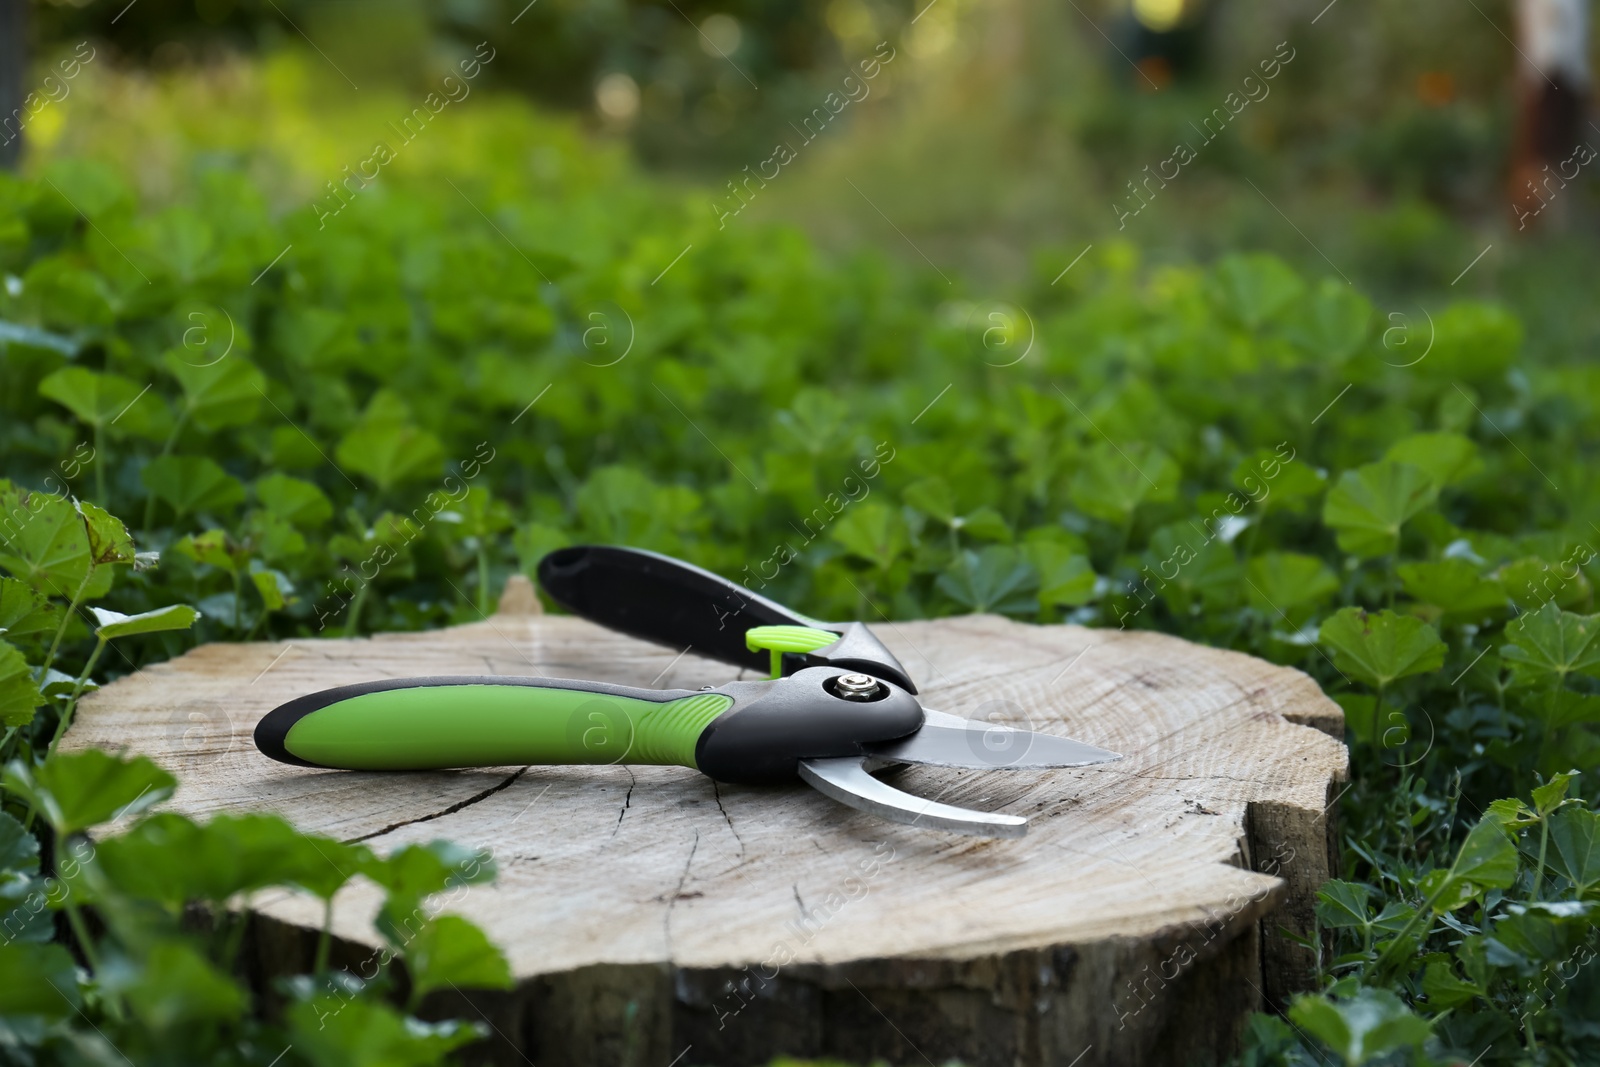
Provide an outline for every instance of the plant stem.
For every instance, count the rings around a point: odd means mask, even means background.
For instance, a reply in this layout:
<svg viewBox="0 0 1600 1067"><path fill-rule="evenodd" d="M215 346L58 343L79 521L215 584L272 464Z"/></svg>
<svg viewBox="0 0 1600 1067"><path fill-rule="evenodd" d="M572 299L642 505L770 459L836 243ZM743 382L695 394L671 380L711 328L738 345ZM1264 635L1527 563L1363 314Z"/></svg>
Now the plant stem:
<svg viewBox="0 0 1600 1067"><path fill-rule="evenodd" d="M1541 832L1537 866L1535 870L1534 882L1531 896L1535 902L1539 901L1542 884L1542 875L1545 867L1548 839L1548 814L1540 817Z"/></svg>
<svg viewBox="0 0 1600 1067"><path fill-rule="evenodd" d="M223 962L225 971L232 972L239 952L250 915L250 901L247 895L239 913L231 916L233 921L224 945ZM223 915L229 914L224 907Z"/></svg>
<svg viewBox="0 0 1600 1067"><path fill-rule="evenodd" d="M69 900L64 905L69 922L91 972L98 973L99 967L97 956L80 911L77 905Z"/></svg>
<svg viewBox="0 0 1600 1067"><path fill-rule="evenodd" d="M1401 929L1375 963L1381 964L1388 955L1396 949L1424 915L1432 916L1433 907L1443 890L1450 884L1447 877L1422 906Z"/></svg>
<svg viewBox="0 0 1600 1067"><path fill-rule="evenodd" d="M76 681L66 706L62 712L55 732L46 750L46 760L52 755L70 723L77 703L91 673L108 643L108 639L102 636L97 639L96 647L88 659L82 672Z"/></svg>
<svg viewBox="0 0 1600 1067"><path fill-rule="evenodd" d="M1268 511L1263 505L1255 519L1251 524L1244 547L1244 557L1247 564L1255 556L1255 549L1261 527L1264 523Z"/></svg>
<svg viewBox="0 0 1600 1067"><path fill-rule="evenodd" d="M78 607L95 570L95 566L91 564L82 581L72 597L58 627L44 661L40 679L47 679L49 671L53 663L67 627Z"/></svg>
<svg viewBox="0 0 1600 1067"><path fill-rule="evenodd" d="M371 582L364 582L360 587L351 605L345 628L345 636L352 636L356 634L359 619Z"/></svg>
<svg viewBox="0 0 1600 1067"><path fill-rule="evenodd" d="M321 974L327 970L331 945L331 924L333 912L333 902L331 896L325 900L323 921L318 940L313 969L313 974Z"/></svg>
<svg viewBox="0 0 1600 1067"><path fill-rule="evenodd" d="M1384 745L1383 738L1384 734L1381 717L1385 692L1385 687L1380 685L1376 687L1375 701L1373 715L1373 727L1377 744L1380 748Z"/></svg>
<svg viewBox="0 0 1600 1067"><path fill-rule="evenodd" d="M96 463L94 471L97 502L103 506L108 504L105 488L104 469L105 463ZM95 453L97 457L103 454L103 433L101 424L97 421L93 426L93 432Z"/></svg>
<svg viewBox="0 0 1600 1067"><path fill-rule="evenodd" d="M165 457L170 454L183 427L188 416L188 411L186 407L178 416L163 446L160 457ZM153 490L147 490L146 504L143 522L143 529L148 530L153 526L156 498Z"/></svg>
<svg viewBox="0 0 1600 1067"><path fill-rule="evenodd" d="M479 612L486 617L489 613L489 591L490 571L487 547L484 538L480 538L477 554L477 559L479 583Z"/></svg>
<svg viewBox="0 0 1600 1067"><path fill-rule="evenodd" d="M1119 546L1112 561L1113 569L1120 564L1121 558L1127 551L1130 543L1135 520L1135 513L1130 511L1121 531L1121 538Z"/></svg>

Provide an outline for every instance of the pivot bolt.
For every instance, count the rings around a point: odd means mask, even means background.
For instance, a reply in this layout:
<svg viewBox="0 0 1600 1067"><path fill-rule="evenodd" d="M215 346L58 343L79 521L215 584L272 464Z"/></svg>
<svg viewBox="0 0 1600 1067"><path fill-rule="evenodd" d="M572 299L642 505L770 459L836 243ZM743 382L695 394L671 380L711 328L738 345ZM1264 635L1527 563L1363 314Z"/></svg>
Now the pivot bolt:
<svg viewBox="0 0 1600 1067"><path fill-rule="evenodd" d="M876 699L883 693L883 685L876 679L863 673L852 673L838 676L834 679L832 688L835 696L848 701L864 702Z"/></svg>

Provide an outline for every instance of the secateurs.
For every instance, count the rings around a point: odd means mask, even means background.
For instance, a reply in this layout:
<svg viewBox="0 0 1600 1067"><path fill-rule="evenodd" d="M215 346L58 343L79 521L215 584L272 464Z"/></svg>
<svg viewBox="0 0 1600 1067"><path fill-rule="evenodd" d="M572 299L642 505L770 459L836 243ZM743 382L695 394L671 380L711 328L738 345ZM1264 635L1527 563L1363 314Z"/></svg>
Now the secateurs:
<svg viewBox="0 0 1600 1067"><path fill-rule="evenodd" d="M490 676L393 679L339 687L299 697L267 713L254 730L257 748L278 761L306 767L398 771L490 766L589 764L676 765L698 770L723 783L772 784L801 779L835 800L894 821L981 836L1022 836L1027 819L961 808L908 794L883 783L869 772L902 763L991 770L1077 767L1118 760L1120 755L1073 739L959 718L923 707L906 670L863 623L819 623L702 569L662 555L624 547L580 546L551 552L539 565L539 583L556 602L585 618L624 633L748 668L771 668L770 679L737 681L696 691L634 688L586 680Z"/></svg>

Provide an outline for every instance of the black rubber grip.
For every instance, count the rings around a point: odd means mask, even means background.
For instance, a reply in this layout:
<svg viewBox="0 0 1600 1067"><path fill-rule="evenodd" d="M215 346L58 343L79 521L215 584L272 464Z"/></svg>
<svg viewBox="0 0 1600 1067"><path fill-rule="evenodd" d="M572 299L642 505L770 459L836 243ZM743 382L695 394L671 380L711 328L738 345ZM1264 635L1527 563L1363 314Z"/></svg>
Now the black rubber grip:
<svg viewBox="0 0 1600 1067"><path fill-rule="evenodd" d="M627 547L588 545L560 549L545 556L537 567L540 584L557 603L580 616L619 632L749 669L767 671L771 654L748 649L745 632L757 626L790 625L819 629L838 634L841 640L810 653L785 653L782 660L785 676L809 666L833 666L863 671L915 694L917 689L904 668L863 623L820 623L713 573L665 555Z"/></svg>
<svg viewBox="0 0 1600 1067"><path fill-rule="evenodd" d="M590 545L559 549L544 556L538 567L539 584L552 599L575 614L625 634L719 660L758 671L767 670L770 654L746 648L745 631L758 626L777 625L811 626L841 632L837 627L819 624L718 575L667 556L632 548Z"/></svg>

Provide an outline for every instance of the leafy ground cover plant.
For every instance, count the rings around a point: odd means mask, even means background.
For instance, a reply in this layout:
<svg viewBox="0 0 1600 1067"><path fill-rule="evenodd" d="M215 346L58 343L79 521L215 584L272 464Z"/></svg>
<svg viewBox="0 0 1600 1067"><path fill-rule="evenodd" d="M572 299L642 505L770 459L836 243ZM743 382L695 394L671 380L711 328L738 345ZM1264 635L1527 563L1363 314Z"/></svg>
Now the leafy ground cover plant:
<svg viewBox="0 0 1600 1067"><path fill-rule="evenodd" d="M508 965L475 926L439 910L428 897L493 877L493 863L443 843L405 848L381 859L359 845L297 832L278 816L218 816L200 825L178 814L138 814L171 794L175 781L144 757L127 759L92 750L33 762L16 759L5 769L4 789L49 828L51 874L42 874L39 841L12 815L0 812L0 852L7 869L0 891L0 1041L9 1062L86 1064L187 1062L353 1064L435 1064L488 1029L476 1022L424 1023L408 1014L428 991L448 987L504 988L511 983ZM297 890L327 902L356 877L370 878L387 893L376 924L388 948L353 968L330 969L326 928L308 973L281 977L271 990L253 990L235 974L248 931L250 896L275 887ZM54 914L67 918L73 952L54 939ZM407 970L401 979L390 964L403 951Z"/></svg>
<svg viewBox="0 0 1600 1067"><path fill-rule="evenodd" d="M1251 1062L1578 1063L1595 1057L1595 773L1600 761L1593 442L1597 372L1587 364L1522 361L1524 324L1497 305L1464 300L1401 318L1336 280L1306 278L1268 256L1232 255L1207 268L1143 268L1132 245L1104 244L1053 285L1069 255L1043 250L1033 285L1001 302L866 257L826 263L794 232L755 226L719 230L699 199L649 185L560 126L504 101L474 99L325 221L311 209L355 119L310 124L314 103L282 72L147 91L140 106L196 144L107 139L0 182L0 452L5 464L0 704L7 718L7 902L56 886L64 942L35 920L3 957L12 974L53 977L67 995L6 1037L44 1062L93 1043L94 1025L143 1049L155 1027L206 1018L184 1034L264 1063L290 1043L310 1062L334 1061L298 1024L329 994L315 976L279 991L281 1014L228 979L238 906L267 884L335 891L296 865L306 839L271 821L193 825L132 811L171 786L141 763L50 752L83 690L195 642L422 628L481 618L506 576L573 540L623 542L680 555L824 617L878 619L989 611L1031 621L1159 629L1305 669L1345 707L1355 778L1340 802L1347 876L1322 894L1325 989L1254 1026ZM430 957L410 947L411 995L387 971L353 996L349 1025L426 1063L469 1035L406 1021ZM188 837L267 842L261 866L203 886L111 857ZM166 160L166 199L130 188L136 151ZM144 1004L130 977L172 972L172 1003ZM347 868L391 888L396 869L357 851ZM97 779L90 758L151 789L145 799ZM84 831L125 819L70 871ZM482 936L440 918L440 943ZM454 981L496 985L495 968Z"/></svg>

